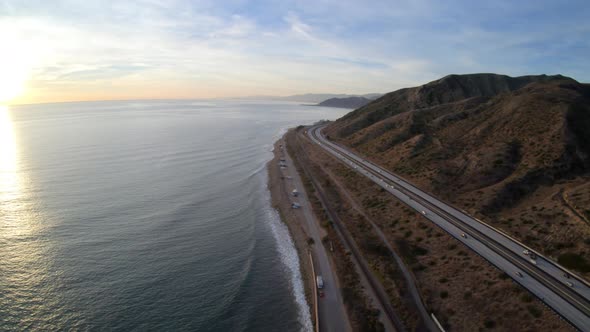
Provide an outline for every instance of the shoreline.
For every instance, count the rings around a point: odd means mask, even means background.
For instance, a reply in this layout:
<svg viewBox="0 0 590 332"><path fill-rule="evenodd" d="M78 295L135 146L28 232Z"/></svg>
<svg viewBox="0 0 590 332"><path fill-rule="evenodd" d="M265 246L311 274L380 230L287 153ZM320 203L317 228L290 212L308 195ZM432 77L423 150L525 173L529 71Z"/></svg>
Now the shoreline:
<svg viewBox="0 0 590 332"><path fill-rule="evenodd" d="M306 302L311 315L312 324L315 324L316 318L313 314L313 293L315 285L313 269L308 258L307 260L309 250L307 241L309 237L302 226L302 222L297 216L291 206L290 190L278 164L282 153L288 153L280 147L285 147L284 139L287 134L286 133L273 143L273 157L266 165L268 177L268 190L270 191L271 205L278 213L281 220L287 227L297 252L299 263L300 271L303 283Z"/></svg>

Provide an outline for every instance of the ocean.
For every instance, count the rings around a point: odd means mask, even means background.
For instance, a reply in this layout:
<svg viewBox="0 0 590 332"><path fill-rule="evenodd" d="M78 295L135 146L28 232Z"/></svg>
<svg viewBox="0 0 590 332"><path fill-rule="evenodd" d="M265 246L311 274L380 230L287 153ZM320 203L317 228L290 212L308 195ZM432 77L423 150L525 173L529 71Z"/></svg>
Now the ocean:
<svg viewBox="0 0 590 332"><path fill-rule="evenodd" d="M272 157L272 145L288 128L325 119L337 119L348 110L316 107L283 102L230 100L169 100L165 101L114 101L25 105L0 108L0 331L311 331L310 310L305 302L297 255L287 229L271 206L265 165Z"/></svg>

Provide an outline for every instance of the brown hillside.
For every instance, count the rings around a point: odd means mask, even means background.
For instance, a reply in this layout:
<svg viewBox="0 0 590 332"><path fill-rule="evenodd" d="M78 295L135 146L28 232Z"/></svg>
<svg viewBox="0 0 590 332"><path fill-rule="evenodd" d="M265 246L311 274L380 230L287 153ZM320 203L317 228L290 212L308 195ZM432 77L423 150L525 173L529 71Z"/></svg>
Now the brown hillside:
<svg viewBox="0 0 590 332"><path fill-rule="evenodd" d="M526 76L513 78L508 76L491 74L451 75L419 87L398 90L346 115L329 126L326 131L330 138L350 147L372 160L413 181L421 187L507 231L528 244L590 277L590 262L583 259L590 256L590 204L590 116L590 87L563 76Z"/></svg>

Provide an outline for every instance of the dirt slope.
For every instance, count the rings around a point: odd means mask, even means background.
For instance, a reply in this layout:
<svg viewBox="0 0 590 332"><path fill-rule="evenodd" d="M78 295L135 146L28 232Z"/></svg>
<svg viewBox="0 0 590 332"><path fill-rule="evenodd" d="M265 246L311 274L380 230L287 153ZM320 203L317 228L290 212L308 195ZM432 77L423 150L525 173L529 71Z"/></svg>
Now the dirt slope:
<svg viewBox="0 0 590 332"><path fill-rule="evenodd" d="M590 127L590 87L565 76L533 76L513 77L491 74L450 75L419 87L404 89L389 93L371 103L348 114L328 127L327 132L330 138L350 147L372 160L411 180L423 188L499 227L585 276L590 276L590 224Z"/></svg>

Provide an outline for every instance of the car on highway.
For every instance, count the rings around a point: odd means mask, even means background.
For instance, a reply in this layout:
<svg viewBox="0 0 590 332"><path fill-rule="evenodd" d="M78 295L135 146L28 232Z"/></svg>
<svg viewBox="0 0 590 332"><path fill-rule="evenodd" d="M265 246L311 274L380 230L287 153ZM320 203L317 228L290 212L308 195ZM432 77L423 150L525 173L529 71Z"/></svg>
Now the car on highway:
<svg viewBox="0 0 590 332"><path fill-rule="evenodd" d="M519 271L518 272L517 270L516 275L522 278L524 277L522 273Z"/></svg>
<svg viewBox="0 0 590 332"><path fill-rule="evenodd" d="M427 212L423 210L420 212L424 215L427 215Z"/></svg>
<svg viewBox="0 0 590 332"><path fill-rule="evenodd" d="M461 237L466 238L467 238L467 235L465 233L461 233Z"/></svg>
<svg viewBox="0 0 590 332"><path fill-rule="evenodd" d="M574 287L573 283L569 282L566 282L566 286L567 284L568 286L573 288Z"/></svg>
<svg viewBox="0 0 590 332"><path fill-rule="evenodd" d="M324 285L323 279L321 275L317 275L319 276L316 276L316 280L317 288L319 289L323 289Z"/></svg>

